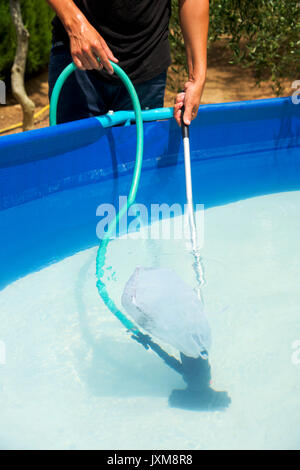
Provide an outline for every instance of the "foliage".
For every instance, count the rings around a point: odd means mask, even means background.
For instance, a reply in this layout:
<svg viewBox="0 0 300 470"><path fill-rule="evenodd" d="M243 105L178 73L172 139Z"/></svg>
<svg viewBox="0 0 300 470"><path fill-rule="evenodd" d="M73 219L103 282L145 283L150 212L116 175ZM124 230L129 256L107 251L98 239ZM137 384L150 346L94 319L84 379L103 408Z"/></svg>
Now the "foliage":
<svg viewBox="0 0 300 470"><path fill-rule="evenodd" d="M30 34L27 68L27 74L29 75L38 71L47 65L49 60L49 56L51 41L51 27L50 25L53 14L45 0L21 0L21 5L23 21ZM16 38L14 28L12 24L8 0L0 0L0 78L6 78L9 76L11 67L13 62L16 48Z"/></svg>
<svg viewBox="0 0 300 470"><path fill-rule="evenodd" d="M231 52L231 63L239 64L245 67L251 67L259 84L263 79L272 79L274 86L274 90L279 94L281 90L280 83L281 79L288 76L296 80L300 73L300 0L210 0L210 20L209 45L221 38ZM174 64L178 66L177 71L185 67L184 49L178 19L178 0L172 0L173 11L170 32L170 38L172 47Z"/></svg>
<svg viewBox="0 0 300 470"><path fill-rule="evenodd" d="M209 47L216 41L221 39L231 52L231 63L238 64L244 67L251 67L259 84L264 79L271 79L274 84L274 90L280 94L280 82L283 77L289 76L295 80L300 78L300 0L210 0L210 18ZM30 33L30 38L27 67L27 74L29 75L40 70L48 64L51 39L51 28L50 24L53 13L47 4L45 0L21 0L23 20ZM15 34L10 17L9 0L0 0L0 78L8 76L13 62L16 44ZM186 68L184 47L178 17L178 0L172 0L172 17L170 27L170 39L174 68L178 75L182 76L182 72Z"/></svg>

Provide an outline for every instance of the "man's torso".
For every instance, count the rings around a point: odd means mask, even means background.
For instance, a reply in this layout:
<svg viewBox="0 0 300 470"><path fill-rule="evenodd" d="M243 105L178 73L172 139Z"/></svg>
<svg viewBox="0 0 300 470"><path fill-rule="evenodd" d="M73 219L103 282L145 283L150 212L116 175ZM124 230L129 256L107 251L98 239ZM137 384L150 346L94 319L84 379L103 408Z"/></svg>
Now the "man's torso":
<svg viewBox="0 0 300 470"><path fill-rule="evenodd" d="M170 64L170 55L168 37L168 27L171 11L171 0L74 0L77 5L89 21L102 36L115 55L119 59L119 63L129 75L133 81L137 83L148 80L165 70ZM57 16L53 22L53 36L54 42L60 42L69 43L68 36ZM109 75L104 72L101 77L110 81Z"/></svg>

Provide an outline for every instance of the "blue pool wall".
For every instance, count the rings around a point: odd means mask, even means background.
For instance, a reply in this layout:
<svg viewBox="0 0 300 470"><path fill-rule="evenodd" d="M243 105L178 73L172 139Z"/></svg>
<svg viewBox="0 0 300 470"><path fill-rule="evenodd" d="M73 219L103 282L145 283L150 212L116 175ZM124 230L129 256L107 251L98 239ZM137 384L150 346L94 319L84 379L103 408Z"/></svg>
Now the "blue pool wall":
<svg viewBox="0 0 300 470"><path fill-rule="evenodd" d="M97 117L84 120L0 138L0 289L21 276L83 249L96 245L99 241L96 236L96 207L103 202L117 204L119 195L126 195L129 189L135 159L135 124L105 129ZM300 189L300 106L293 104L290 97L273 99L206 105L201 106L196 120L192 123L190 131L193 172L193 186L195 203L204 204L206 208L258 195ZM174 119L144 123L145 141L144 162L137 202L146 204L149 208L151 203L185 203L183 152L180 131Z"/></svg>

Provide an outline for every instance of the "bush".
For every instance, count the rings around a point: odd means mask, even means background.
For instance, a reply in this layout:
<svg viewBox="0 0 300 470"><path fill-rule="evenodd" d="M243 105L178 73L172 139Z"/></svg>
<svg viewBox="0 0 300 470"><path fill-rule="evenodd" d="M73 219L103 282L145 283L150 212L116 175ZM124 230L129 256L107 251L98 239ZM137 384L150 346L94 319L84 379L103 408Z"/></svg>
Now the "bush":
<svg viewBox="0 0 300 470"><path fill-rule="evenodd" d="M280 93L280 81L282 77L288 76L299 80L300 70L300 4L298 0L210 0L210 22L209 45L221 38L224 40L231 52L231 63L239 64L244 67L252 67L258 83L264 79L272 79L275 92ZM50 23L53 16L53 12L44 0L21 0L21 5L24 23L30 33L29 51L26 71L28 75L37 72L48 64L51 39L51 28ZM16 42L15 34L10 15L8 0L0 0L0 79L8 78L14 57ZM182 74L182 69L186 68L184 47L178 17L178 0L172 0L172 7L173 11L170 27L170 38L173 60L176 71Z"/></svg>
<svg viewBox="0 0 300 470"><path fill-rule="evenodd" d="M28 56L26 74L30 75L44 68L48 63L51 44L51 20L53 16L53 12L44 0L21 0L21 5L23 21L30 34ZM0 79L4 79L9 77L10 71L13 63L16 47L16 37L10 14L9 4L9 0L0 0Z"/></svg>
<svg viewBox="0 0 300 470"><path fill-rule="evenodd" d="M272 79L274 91L279 94L281 90L280 82L283 77L299 78L300 70L300 5L299 0L210 0L210 20L209 45L221 38L225 41L231 52L231 63L239 64L244 67L251 67L254 72L258 84L264 79ZM185 57L178 19L177 0L172 0L173 10L170 35L173 54L173 61L181 70L185 65Z"/></svg>

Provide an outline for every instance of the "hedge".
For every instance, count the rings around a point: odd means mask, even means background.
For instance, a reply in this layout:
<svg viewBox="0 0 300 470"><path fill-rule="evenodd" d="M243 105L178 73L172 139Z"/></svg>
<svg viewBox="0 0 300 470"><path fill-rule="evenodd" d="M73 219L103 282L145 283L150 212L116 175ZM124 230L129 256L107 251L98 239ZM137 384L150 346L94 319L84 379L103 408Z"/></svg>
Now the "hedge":
<svg viewBox="0 0 300 470"><path fill-rule="evenodd" d="M251 67L257 80L258 85L263 79L272 79L274 91L279 94L281 90L280 82L283 77L288 77L292 80L300 79L300 0L210 0L210 19L209 46L220 38L231 53L230 63L238 64L244 67ZM185 56L178 19L178 0L172 0L173 14L171 25L171 42L173 54L173 63L178 66L176 70L182 75L182 68L186 67Z"/></svg>
<svg viewBox="0 0 300 470"><path fill-rule="evenodd" d="M23 20L24 23L30 33L30 38L26 73L30 75L41 70L48 64L51 42L51 20L54 14L47 4L45 0L21 0L21 5ZM10 71L14 58L16 46L16 37L13 25L11 19L8 0L0 0L0 79L9 77Z"/></svg>
<svg viewBox="0 0 300 470"><path fill-rule="evenodd" d="M231 52L231 62L246 67L251 67L255 74L258 83L263 79L271 79L274 84L274 91L280 93L280 81L282 77L289 76L295 80L300 77L300 0L210 0L210 22L209 45L222 38ZM21 0L23 20L30 33L30 41L27 68L27 75L37 72L48 64L51 40L51 20L53 13L45 0ZM16 40L10 16L8 0L0 0L0 78L8 78L14 57ZM178 18L178 0L172 0L173 12L170 27L170 37L173 59L173 63L177 66L176 70L182 73L181 69L186 67L184 48Z"/></svg>

